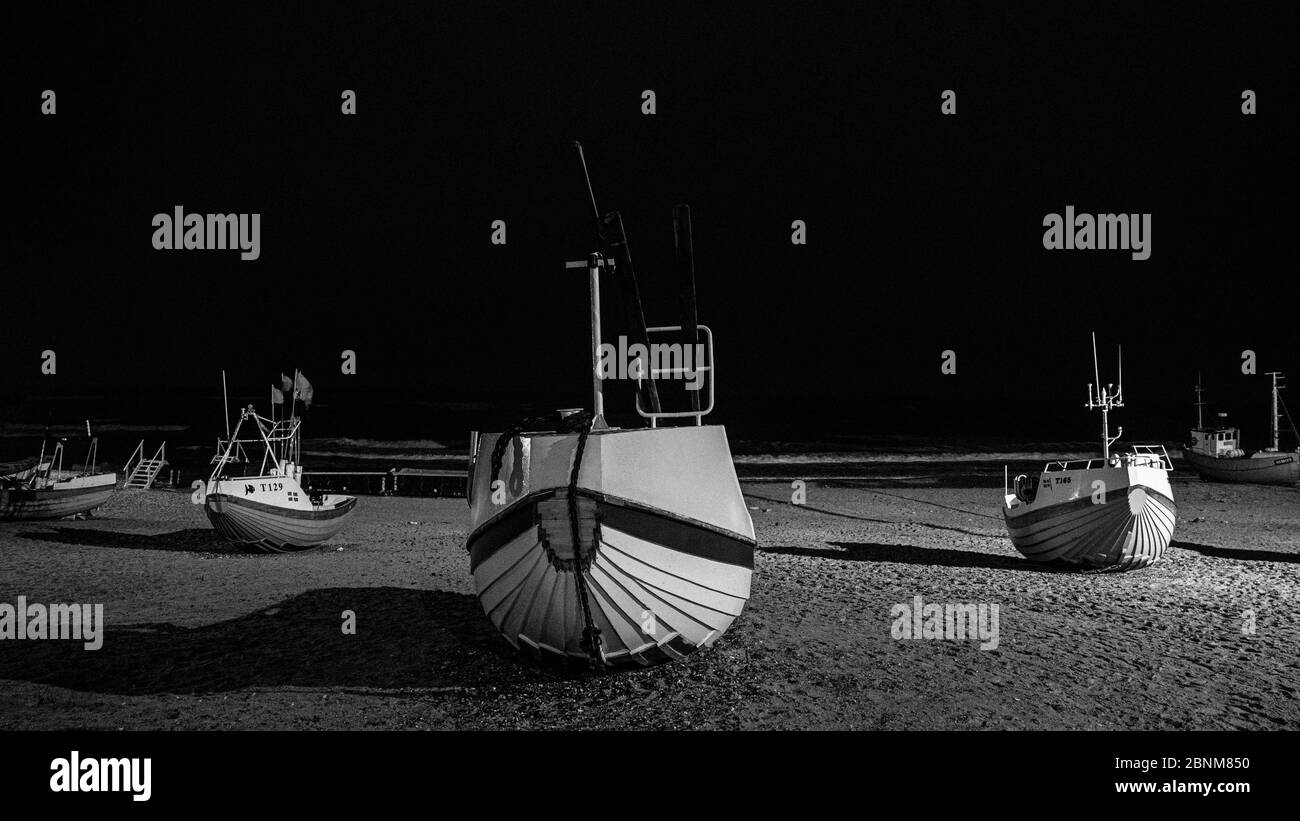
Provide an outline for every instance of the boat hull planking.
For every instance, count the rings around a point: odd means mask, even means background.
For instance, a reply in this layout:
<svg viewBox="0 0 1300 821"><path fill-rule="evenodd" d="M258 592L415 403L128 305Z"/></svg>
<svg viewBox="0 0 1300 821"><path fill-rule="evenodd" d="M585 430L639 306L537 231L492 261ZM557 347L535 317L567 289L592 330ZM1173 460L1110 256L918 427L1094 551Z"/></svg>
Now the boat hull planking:
<svg viewBox="0 0 1300 821"><path fill-rule="evenodd" d="M1273 452L1261 451L1249 456L1233 458L1218 458L1186 449L1182 452L1184 458L1204 479L1221 482L1291 486L1300 483L1300 453L1277 451Z"/></svg>
<svg viewBox="0 0 1300 821"><path fill-rule="evenodd" d="M287 508L223 493L208 495L205 502L205 512L216 531L229 541L273 552L285 552L308 549L321 545L339 533L354 510L356 502L355 497L345 497L332 507L310 510Z"/></svg>
<svg viewBox="0 0 1300 821"><path fill-rule="evenodd" d="M583 611L581 588L586 588L591 624L601 632L600 660L607 666L645 666L681 658L716 641L741 613L750 595L755 543L753 527L734 470L723 428L696 427L595 431L588 438L577 489L578 544L574 544L568 486L577 434L522 434L506 448L494 502L489 455L498 437L484 435L471 477L471 533L467 542L475 587L484 610L508 642L536 658L579 662L590 659L581 642L587 618Z"/></svg>
<svg viewBox="0 0 1300 821"><path fill-rule="evenodd" d="M1027 558L1041 564L1080 569L1108 569L1125 570L1146 567L1166 556L1176 522L1176 507L1165 470L1147 467L1137 468L1114 467L1084 470L1043 472L1036 498L1029 504L1011 494L1004 498L1003 513L1012 543Z"/></svg>
<svg viewBox="0 0 1300 821"><path fill-rule="evenodd" d="M0 520L31 520L56 519L90 512L107 502L116 489L116 474L103 474L98 476L86 477L70 481L67 487L52 487L37 489L11 488L0 489Z"/></svg>

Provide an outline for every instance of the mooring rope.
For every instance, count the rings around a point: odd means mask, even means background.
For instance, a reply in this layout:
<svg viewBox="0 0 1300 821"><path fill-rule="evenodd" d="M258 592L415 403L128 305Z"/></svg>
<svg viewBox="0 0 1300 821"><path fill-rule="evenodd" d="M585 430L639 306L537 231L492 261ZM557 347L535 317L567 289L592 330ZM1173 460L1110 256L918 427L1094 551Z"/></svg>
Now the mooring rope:
<svg viewBox="0 0 1300 821"><path fill-rule="evenodd" d="M593 414L584 411L581 416L585 417L580 431L575 453L568 490L568 504L572 537L577 555L575 573L584 620L583 638L580 645L587 654L593 667L598 668L604 666L604 660L601 650L601 631L594 625L589 602L589 592L586 584L584 563L582 560L577 490L581 466L586 443L594 421ZM591 561L594 561L595 546L593 533L593 540Z"/></svg>
<svg viewBox="0 0 1300 821"><path fill-rule="evenodd" d="M527 418L507 426L496 442L491 457L491 479L489 487L497 482L507 446L523 431L577 433L578 438L568 486L568 509L572 538L576 556L573 569L575 575L584 622L583 637L580 644L594 668L603 668L604 660L601 650L601 630L595 626L591 611L588 586L584 574L585 567L591 562L584 563L581 551L581 537L578 502L578 483L585 446L594 423L594 415L588 410L565 416L555 414ZM592 548L594 561L595 543Z"/></svg>
<svg viewBox="0 0 1300 821"><path fill-rule="evenodd" d="M907 523L902 521L869 518L859 514L819 507L802 503L795 503L787 499L769 497L745 491L745 496L794 507L806 509L837 516L881 523ZM1001 521L1001 517L920 499L867 488L859 488L865 492L890 497L919 504L923 504L969 515ZM930 526L920 522L913 523Z"/></svg>

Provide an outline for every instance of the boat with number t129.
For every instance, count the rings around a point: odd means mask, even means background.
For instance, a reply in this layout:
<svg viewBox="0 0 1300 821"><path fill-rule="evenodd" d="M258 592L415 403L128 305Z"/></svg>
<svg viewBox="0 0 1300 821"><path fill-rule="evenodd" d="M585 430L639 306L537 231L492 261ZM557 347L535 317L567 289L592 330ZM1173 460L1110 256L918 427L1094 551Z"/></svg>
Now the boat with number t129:
<svg viewBox="0 0 1300 821"><path fill-rule="evenodd" d="M251 404L242 410L233 434L218 442L218 453L213 459L214 467L204 489L204 510L216 531L231 542L271 552L286 552L313 548L326 542L340 532L356 507L356 497L303 490L300 448L301 419L294 413L282 419L261 417ZM300 384L302 378L295 376L294 386Z"/></svg>
<svg viewBox="0 0 1300 821"><path fill-rule="evenodd" d="M526 419L500 432L474 435L469 480L470 531L466 544L477 595L490 620L513 646L537 658L584 664L597 668L649 665L681 658L716 642L738 617L749 598L756 536L736 475L725 428L702 422L713 406L712 331L696 321L690 210L678 205L674 212L676 259L682 285L683 324L646 328L621 216L615 211L601 217L591 196L600 250L566 268L585 272L589 289L593 407ZM617 276L626 298L632 348L657 352L656 344L698 347L704 354L690 363L636 360L635 406L646 427L614 427L606 422L603 387L600 299L601 275ZM670 410L666 394L688 377L699 387L682 393L680 410ZM585 178L586 166L580 145L575 145Z"/></svg>
<svg viewBox="0 0 1300 821"><path fill-rule="evenodd" d="M1109 411L1123 407L1121 352L1118 385L1101 385L1097 364L1095 333L1093 337L1094 383L1089 385L1088 409L1102 412L1102 458L1048 463L1038 477L1017 475L1011 488L1004 487L1003 513L1011 542L1025 557L1040 563L1070 568L1129 570L1148 566L1166 556L1176 522L1176 506L1168 476L1172 466L1163 445L1131 445L1127 453L1111 453L1111 447L1123 434L1122 426L1115 437L1109 436Z"/></svg>

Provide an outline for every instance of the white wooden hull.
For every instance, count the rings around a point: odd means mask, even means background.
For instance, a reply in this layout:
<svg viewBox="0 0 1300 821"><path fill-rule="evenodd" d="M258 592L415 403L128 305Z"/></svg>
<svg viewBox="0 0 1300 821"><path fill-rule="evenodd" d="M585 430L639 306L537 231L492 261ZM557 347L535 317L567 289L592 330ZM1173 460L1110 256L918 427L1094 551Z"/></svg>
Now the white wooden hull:
<svg viewBox="0 0 1300 821"><path fill-rule="evenodd" d="M486 614L513 646L542 658L587 660L581 641L586 623L577 576L581 572L593 626L600 630L602 659L609 665L648 665L682 657L717 640L741 612L749 596L753 565L754 531L734 471L724 429L712 426L595 432L588 439L576 497L580 511L580 544L573 544L568 489L577 434L522 434L507 448L499 479L504 483L493 501L489 455L498 437L484 435L471 478L471 533L467 541L475 586Z"/></svg>
<svg viewBox="0 0 1300 821"><path fill-rule="evenodd" d="M14 488L0 488L0 520L30 520L57 519L89 512L103 505L112 495L116 488L116 473L108 473L89 476L72 478L55 482L47 487L36 489Z"/></svg>
<svg viewBox="0 0 1300 821"><path fill-rule="evenodd" d="M1037 497L1029 504L1010 494L1004 498L1003 511L1011 541L1025 557L1044 564L1078 568L1134 569L1148 566L1166 556L1176 522L1176 508L1166 471L1150 467L1105 467L1081 470L1044 472L1039 483Z"/></svg>
<svg viewBox="0 0 1300 821"><path fill-rule="evenodd" d="M312 548L323 544L341 531L355 508L356 497L331 495L323 497L321 505L312 505L308 496L292 478L278 476L263 476L210 481L204 510L217 532L231 542L272 552L285 552Z"/></svg>

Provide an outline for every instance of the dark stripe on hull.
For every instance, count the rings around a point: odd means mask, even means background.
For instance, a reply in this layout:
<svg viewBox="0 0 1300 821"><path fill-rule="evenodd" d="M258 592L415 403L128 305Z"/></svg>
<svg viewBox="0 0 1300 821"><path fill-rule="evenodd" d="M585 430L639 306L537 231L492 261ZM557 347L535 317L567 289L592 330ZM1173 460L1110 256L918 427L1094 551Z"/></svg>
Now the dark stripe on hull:
<svg viewBox="0 0 1300 821"><path fill-rule="evenodd" d="M743 538L725 535L704 526L601 499L598 505L599 542L589 564L581 570L588 590L592 622L601 632L603 658L608 666L640 667L678 659L714 642L730 626L748 600L754 545ZM470 538L471 565L478 597L490 620L513 646L534 658L586 663L587 657L580 645L585 624L574 570L555 566L539 538L537 504L556 495L554 490L530 496L478 529Z"/></svg>
<svg viewBox="0 0 1300 821"><path fill-rule="evenodd" d="M207 498L205 511L214 528L223 538L236 543L256 547L273 552L283 552L307 549L323 544L338 533L355 507L356 498L349 498L330 510L316 511L288 510L223 494L215 494Z"/></svg>
<svg viewBox="0 0 1300 821"><path fill-rule="evenodd" d="M1214 481L1288 486L1300 483L1300 455L1279 452L1275 455L1255 458L1218 459L1184 450L1184 457L1202 477Z"/></svg>
<svg viewBox="0 0 1300 821"><path fill-rule="evenodd" d="M1160 492L1142 485L1133 485L1120 493L1110 492L1104 504L1095 504L1087 497L1013 517L1004 505L1004 515L1011 540L1018 550L1031 560L1045 564L1079 568L1134 569L1148 566L1163 557L1168 549L1176 522L1176 507L1172 499ZM1141 509L1136 516L1130 508L1130 495L1140 492L1144 498Z"/></svg>
<svg viewBox="0 0 1300 821"><path fill-rule="evenodd" d="M0 490L0 520L30 520L62 518L90 511L106 503L115 490L115 485L62 490L45 489L37 490L11 489Z"/></svg>
<svg viewBox="0 0 1300 821"><path fill-rule="evenodd" d="M577 495L597 500L599 520L625 532L684 553L752 569L755 541L697 522L681 518L624 500L615 500L598 493L580 489ZM538 523L537 503L558 496L559 490L552 488L517 500L506 512L487 522L470 535L467 541L471 555L471 571L503 545Z"/></svg>

